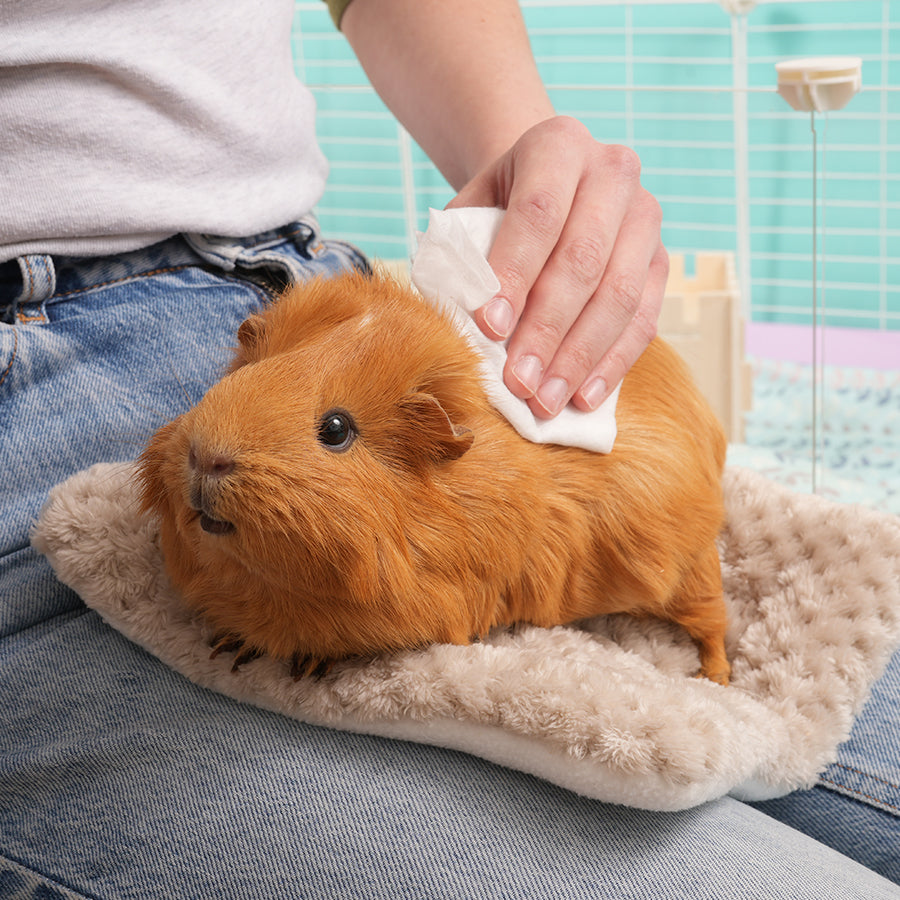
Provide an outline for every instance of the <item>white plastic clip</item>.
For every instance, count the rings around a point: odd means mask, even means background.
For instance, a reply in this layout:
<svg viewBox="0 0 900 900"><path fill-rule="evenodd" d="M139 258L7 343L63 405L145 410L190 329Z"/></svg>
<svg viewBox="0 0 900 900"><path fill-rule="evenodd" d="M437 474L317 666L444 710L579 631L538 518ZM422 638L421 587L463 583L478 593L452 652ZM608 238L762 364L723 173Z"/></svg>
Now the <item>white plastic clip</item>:
<svg viewBox="0 0 900 900"><path fill-rule="evenodd" d="M778 79L778 92L793 109L801 111L814 111L837 110L843 108L862 87L861 59L857 57L818 57L784 61L776 64Z"/></svg>
<svg viewBox="0 0 900 900"><path fill-rule="evenodd" d="M747 15L754 10L757 4L758 0L718 0L725 11L732 15Z"/></svg>

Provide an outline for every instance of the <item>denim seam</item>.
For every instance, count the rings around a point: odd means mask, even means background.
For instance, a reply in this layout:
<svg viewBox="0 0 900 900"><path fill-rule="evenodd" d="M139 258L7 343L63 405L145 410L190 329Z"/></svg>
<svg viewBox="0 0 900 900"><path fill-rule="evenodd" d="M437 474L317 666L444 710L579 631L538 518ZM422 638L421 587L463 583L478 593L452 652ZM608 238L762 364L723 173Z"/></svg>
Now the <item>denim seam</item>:
<svg viewBox="0 0 900 900"><path fill-rule="evenodd" d="M18 348L18 333L15 327L13 327L13 348L11 357L7 366L0 377L0 385L1 387L12 369L17 356Z"/></svg>
<svg viewBox="0 0 900 900"><path fill-rule="evenodd" d="M46 322L47 320L45 315L38 315L28 316L21 312L17 314L17 319L20 323L27 324L38 322Z"/></svg>
<svg viewBox="0 0 900 900"><path fill-rule="evenodd" d="M218 277L241 285L249 288L254 291L263 304L267 304L271 302L276 294L271 292L267 292L265 288L261 286L254 281L231 272L220 271L216 273Z"/></svg>
<svg viewBox="0 0 900 900"><path fill-rule="evenodd" d="M272 302L275 295L268 293L262 288L252 282L242 279L234 279L244 285L251 287L264 305Z"/></svg>
<svg viewBox="0 0 900 900"><path fill-rule="evenodd" d="M133 280L140 278L150 277L191 268L191 264L183 264L176 266L161 268L145 272L137 273L103 282L96 283L80 288L56 294L54 298L61 298L91 291L100 288Z"/></svg>
<svg viewBox="0 0 900 900"><path fill-rule="evenodd" d="M0 631L0 638L26 638L31 631L44 628L47 624L52 622L56 625L66 625L85 617L97 614L79 600L79 605L71 609L62 610L39 621L29 624L22 628L10 632ZM0 561L7 558L13 554L0 555Z"/></svg>
<svg viewBox="0 0 900 900"><path fill-rule="evenodd" d="M841 790L877 803L883 807L900 812L900 807L886 801L882 798L856 790L822 775L819 780ZM835 767L869 780L874 781L896 790L900 790L900 785L840 763L834 763Z"/></svg>
<svg viewBox="0 0 900 900"><path fill-rule="evenodd" d="M80 900L98 900L97 895L91 894L87 894L70 886L59 880L47 875L30 865L24 863L5 853L0 853L0 866L4 861L15 867L31 874L41 879L47 884L51 885L55 888L63 890L73 898L77 897Z"/></svg>
<svg viewBox="0 0 900 900"><path fill-rule="evenodd" d="M145 272L133 274L104 282L95 283L84 287L56 294L54 298L64 298L132 280L180 271L195 267L193 264L184 264L176 266L160 268ZM223 278L237 282L251 287L264 303L271 300L271 296L252 282L229 273L223 271L218 274ZM0 377L0 384L2 384L2 377Z"/></svg>

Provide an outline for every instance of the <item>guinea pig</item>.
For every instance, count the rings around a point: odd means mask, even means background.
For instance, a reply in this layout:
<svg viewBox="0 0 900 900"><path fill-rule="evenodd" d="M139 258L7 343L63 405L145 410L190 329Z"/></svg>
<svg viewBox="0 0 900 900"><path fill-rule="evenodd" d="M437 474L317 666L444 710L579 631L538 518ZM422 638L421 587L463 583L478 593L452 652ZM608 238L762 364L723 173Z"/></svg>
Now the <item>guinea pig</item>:
<svg viewBox="0 0 900 900"><path fill-rule="evenodd" d="M240 326L236 351L227 374L191 409L154 434L137 465L143 508L159 516L161 549L170 581L188 606L201 614L219 637L218 649L239 650L237 664L264 653L288 661L295 677L327 671L335 661L445 642L464 645L496 628L521 623L550 627L614 612L657 617L680 624L699 646L699 674L725 685L731 673L724 646L726 619L716 538L724 519L721 480L725 451L723 431L675 351L657 337L624 379L617 405L618 437L610 454L526 441L489 403L479 377L479 357L446 315L391 278L353 273L294 286Z"/></svg>

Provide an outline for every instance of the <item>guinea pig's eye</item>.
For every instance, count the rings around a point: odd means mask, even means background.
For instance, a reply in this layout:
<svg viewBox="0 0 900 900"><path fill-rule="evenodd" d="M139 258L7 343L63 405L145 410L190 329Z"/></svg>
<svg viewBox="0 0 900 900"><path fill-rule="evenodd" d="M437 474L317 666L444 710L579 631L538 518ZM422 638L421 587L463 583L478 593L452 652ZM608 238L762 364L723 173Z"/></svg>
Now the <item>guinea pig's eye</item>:
<svg viewBox="0 0 900 900"><path fill-rule="evenodd" d="M356 438L357 432L352 417L343 410L331 410L324 415L320 421L318 432L318 441L332 451L341 452L347 450Z"/></svg>

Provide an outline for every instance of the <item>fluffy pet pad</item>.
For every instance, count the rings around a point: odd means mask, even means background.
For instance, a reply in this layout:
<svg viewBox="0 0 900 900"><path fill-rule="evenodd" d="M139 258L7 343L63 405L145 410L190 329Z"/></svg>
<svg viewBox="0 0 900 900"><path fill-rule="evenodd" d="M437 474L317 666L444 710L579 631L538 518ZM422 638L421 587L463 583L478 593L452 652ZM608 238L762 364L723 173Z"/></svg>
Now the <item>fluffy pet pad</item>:
<svg viewBox="0 0 900 900"><path fill-rule="evenodd" d="M139 512L132 465L104 463L72 477L53 491L35 529L34 543L49 559L59 576L112 626L199 685L310 723L455 748L535 775L593 798L649 809L679 810L728 793L746 799L770 798L811 784L830 762L900 638L900 518L790 492L744 469L725 470L727 522L719 541L730 620L728 646L734 677L727 689L693 676L699 664L694 644L674 625L622 616L602 617L571 627L502 631L471 647L439 645L364 662L345 662L321 679L293 680L283 662L262 657L232 673L232 653L210 659L209 630L183 608L167 583L158 546L156 522Z"/></svg>

